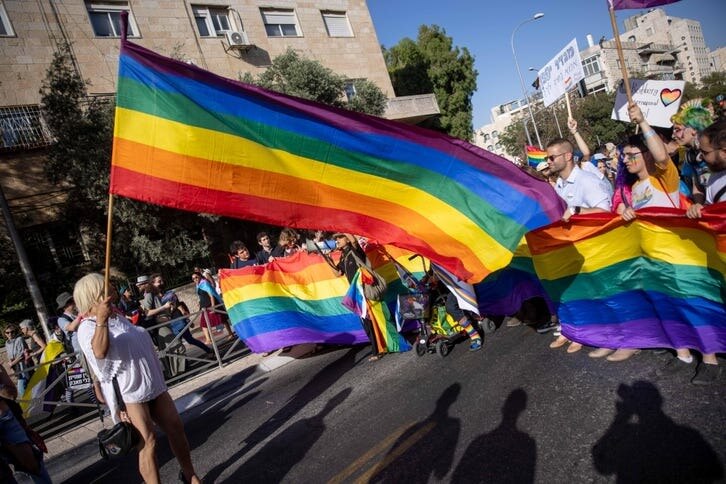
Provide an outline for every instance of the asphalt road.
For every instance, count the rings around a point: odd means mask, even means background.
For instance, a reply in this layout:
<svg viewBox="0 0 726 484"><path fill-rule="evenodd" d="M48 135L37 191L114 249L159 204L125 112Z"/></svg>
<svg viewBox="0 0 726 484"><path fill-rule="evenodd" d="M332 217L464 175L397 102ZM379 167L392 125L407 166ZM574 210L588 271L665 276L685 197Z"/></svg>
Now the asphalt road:
<svg viewBox="0 0 726 484"><path fill-rule="evenodd" d="M643 352L620 364L588 358L586 350L573 354L547 348L552 336L537 334L528 327L502 328L487 336L483 351L469 352L466 343L458 345L446 359L430 354L418 358L412 351L369 363L367 348L337 349L294 362L264 376L251 371L236 375L220 385L225 391L184 415L195 464L206 482L392 482L680 482L723 482L726 454L726 371L716 385L696 388L685 379L657 379L653 373L669 356ZM55 482L84 483L141 483L134 458L110 462L73 460L73 456L89 452L88 448L69 454L66 468L53 467ZM176 482L178 467L164 438L160 440L159 458L163 482Z"/></svg>

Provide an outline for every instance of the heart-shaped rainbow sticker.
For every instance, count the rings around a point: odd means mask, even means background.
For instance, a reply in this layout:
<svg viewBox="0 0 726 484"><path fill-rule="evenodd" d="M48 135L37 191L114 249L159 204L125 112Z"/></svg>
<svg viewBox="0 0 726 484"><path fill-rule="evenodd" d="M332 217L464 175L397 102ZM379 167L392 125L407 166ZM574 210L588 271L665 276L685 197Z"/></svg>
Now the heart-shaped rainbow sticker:
<svg viewBox="0 0 726 484"><path fill-rule="evenodd" d="M680 89L673 89L663 88L660 93L660 99L664 106L667 106L678 100L681 96L682 92Z"/></svg>

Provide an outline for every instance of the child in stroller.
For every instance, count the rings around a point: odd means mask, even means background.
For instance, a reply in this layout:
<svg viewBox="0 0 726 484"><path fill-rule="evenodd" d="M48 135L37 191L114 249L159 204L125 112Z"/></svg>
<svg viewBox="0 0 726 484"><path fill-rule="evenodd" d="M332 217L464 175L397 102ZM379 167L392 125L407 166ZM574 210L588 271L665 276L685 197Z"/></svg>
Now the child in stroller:
<svg viewBox="0 0 726 484"><path fill-rule="evenodd" d="M470 351L480 350L482 346L482 338L472 321L477 321L477 325L486 333L494 331L494 324L486 318L482 318L478 314L462 310L455 295L441 282L432 267L427 271L424 265L426 276L419 282L410 272L405 271L404 283L411 289L417 292L399 296L399 311L402 319L418 321L419 333L415 347L417 355L421 356L429 352L436 352L442 357L447 356L454 344L467 337L470 342Z"/></svg>

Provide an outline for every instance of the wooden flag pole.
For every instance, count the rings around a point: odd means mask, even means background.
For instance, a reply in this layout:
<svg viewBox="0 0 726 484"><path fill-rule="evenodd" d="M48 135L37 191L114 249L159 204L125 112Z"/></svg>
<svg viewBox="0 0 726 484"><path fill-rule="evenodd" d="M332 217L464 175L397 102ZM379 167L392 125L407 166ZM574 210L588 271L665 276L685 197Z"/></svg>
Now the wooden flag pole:
<svg viewBox="0 0 726 484"><path fill-rule="evenodd" d="M614 35L614 39L616 44L616 48L620 64L621 72L626 93L629 104L633 104L631 88L626 67L623 51L616 20L614 7L611 1L609 3L609 11L611 23Z"/></svg>
<svg viewBox="0 0 726 484"><path fill-rule="evenodd" d="M112 223L113 203L114 197L109 191L107 224L106 243L105 263L104 278L104 298L108 298L110 291L110 266L111 254L112 232Z"/></svg>
<svg viewBox="0 0 726 484"><path fill-rule="evenodd" d="M574 119L572 114L572 110L569 95L569 91L566 91L565 94L566 105L568 114L568 120L570 119Z"/></svg>

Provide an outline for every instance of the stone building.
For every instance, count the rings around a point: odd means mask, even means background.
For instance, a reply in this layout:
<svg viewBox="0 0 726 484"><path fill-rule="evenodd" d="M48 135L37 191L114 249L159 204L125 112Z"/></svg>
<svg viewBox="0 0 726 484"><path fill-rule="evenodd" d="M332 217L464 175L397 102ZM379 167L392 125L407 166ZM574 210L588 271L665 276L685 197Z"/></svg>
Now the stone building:
<svg viewBox="0 0 726 484"><path fill-rule="evenodd" d="M386 118L415 123L439 113L434 94L396 98L385 64L374 26L365 0L46 0L0 0L0 184L8 199L15 222L22 230L26 244L40 246L52 265L60 267L83 260L84 253L80 237L68 237L68 228L57 223L57 205L64 200L64 188L47 184L42 174L43 148L52 143L52 135L44 124L39 108L41 84L58 45L66 42L71 45L75 68L82 78L89 81L88 91L91 96L111 96L115 93L120 40L121 11L129 11L128 39L159 53L186 61L225 77L237 79L244 73L259 74L271 64L272 59L291 48L308 58L316 60L349 80L345 95L355 96L353 81L366 78L376 84L389 98Z"/></svg>

